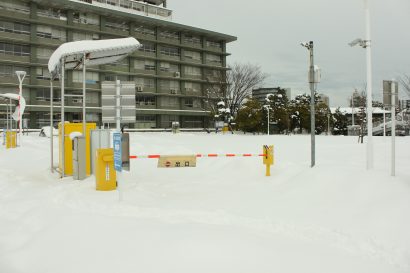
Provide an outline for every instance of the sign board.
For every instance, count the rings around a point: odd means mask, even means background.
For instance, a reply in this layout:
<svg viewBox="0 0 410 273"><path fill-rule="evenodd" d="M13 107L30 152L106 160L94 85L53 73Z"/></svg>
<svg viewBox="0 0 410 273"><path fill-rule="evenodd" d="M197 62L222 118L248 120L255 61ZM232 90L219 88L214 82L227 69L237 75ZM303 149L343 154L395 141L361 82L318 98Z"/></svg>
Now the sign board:
<svg viewBox="0 0 410 273"><path fill-rule="evenodd" d="M158 168L171 168L190 167L196 167L196 156L194 155L179 156L175 156L169 155L171 156L161 156L158 161Z"/></svg>
<svg viewBox="0 0 410 273"><path fill-rule="evenodd" d="M130 156L129 133L122 133L121 143L122 148L121 149L122 165L122 169L126 171L130 171Z"/></svg>
<svg viewBox="0 0 410 273"><path fill-rule="evenodd" d="M224 126L224 121L215 121L215 128L222 129Z"/></svg>
<svg viewBox="0 0 410 273"><path fill-rule="evenodd" d="M392 104L392 99L391 101L392 96L392 92L391 87L392 81L383 80L383 104L386 106L391 106ZM398 89L398 82L395 81L394 84L395 84L395 88L394 92L395 96L395 105L398 106L399 106Z"/></svg>
<svg viewBox="0 0 410 273"><path fill-rule="evenodd" d="M125 82L120 82L120 95L121 99L120 103L121 107L121 123L136 123L136 115L135 92L135 82L127 82L123 81ZM102 123L116 123L116 90L117 86L116 82L110 81L103 81L102 84Z"/></svg>
<svg viewBox="0 0 410 273"><path fill-rule="evenodd" d="M114 133L113 136L113 141L114 159L114 167L116 171L121 172L122 170L122 148L121 137L121 133Z"/></svg>

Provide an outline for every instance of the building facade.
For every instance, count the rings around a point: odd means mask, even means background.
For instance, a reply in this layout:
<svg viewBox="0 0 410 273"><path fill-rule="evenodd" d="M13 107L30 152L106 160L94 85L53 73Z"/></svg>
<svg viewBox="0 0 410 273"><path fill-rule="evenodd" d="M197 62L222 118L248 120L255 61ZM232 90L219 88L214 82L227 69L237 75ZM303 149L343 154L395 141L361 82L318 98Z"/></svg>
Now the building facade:
<svg viewBox="0 0 410 273"><path fill-rule="evenodd" d="M269 94L276 94L280 91L278 90L284 90L286 95L289 100L291 99L291 89L289 88L283 88L277 87L275 88L257 88L252 90L252 98L256 99L257 100L262 104L265 104L266 102L266 96Z"/></svg>
<svg viewBox="0 0 410 273"><path fill-rule="evenodd" d="M183 128L208 127L209 112L206 104L210 102L206 87L226 72L226 59L229 54L226 50L226 44L236 40L236 37L212 31L179 24L172 21L172 11L166 8L166 0L148 0L142 1L122 0L2 0L0 3L0 93L17 93L18 82L15 72L21 70L26 71L27 75L23 83L23 95L26 100L27 106L23 118L28 120L28 128L38 128L49 125L50 115L50 75L47 68L48 59L57 47L63 43L74 41L134 37L143 45L140 49L121 62L95 67L88 68L86 76L87 90L86 102L87 112L86 120L101 123L101 82L117 80L136 82L136 123L129 126L136 128L169 128L173 121L179 121ZM82 94L82 71L66 71L66 94L71 95ZM82 120L81 108L82 98L72 96L66 98L66 120L74 122ZM54 84L55 120L60 120L58 104L61 98L58 79ZM0 101L0 126L5 127L7 101Z"/></svg>

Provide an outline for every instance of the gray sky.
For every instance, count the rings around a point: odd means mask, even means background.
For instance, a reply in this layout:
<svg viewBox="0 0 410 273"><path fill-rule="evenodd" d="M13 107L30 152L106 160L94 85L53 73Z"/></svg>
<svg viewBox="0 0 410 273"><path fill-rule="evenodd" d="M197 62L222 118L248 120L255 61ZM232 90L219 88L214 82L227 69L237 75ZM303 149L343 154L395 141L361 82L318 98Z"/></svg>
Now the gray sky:
<svg viewBox="0 0 410 273"><path fill-rule="evenodd" d="M308 51L298 44L303 41L315 41L315 62L322 70L322 80L318 87L318 92L330 95L330 106L346 106L354 88L363 89L366 83L366 51L359 47L350 48L347 44L355 38L365 38L364 1L360 0L257 0L250 1L218 0L194 1L190 0L168 0L168 7L174 11L173 21L237 36L238 40L228 45L227 51L233 54L228 59L228 63L237 62L259 64L264 72L271 75L264 86L278 86L292 88L292 97L297 93L309 92L307 81ZM410 0L370 0L373 73L373 98L381 101L382 80L396 78L404 73L410 75ZM401 97L406 98L402 93Z"/></svg>

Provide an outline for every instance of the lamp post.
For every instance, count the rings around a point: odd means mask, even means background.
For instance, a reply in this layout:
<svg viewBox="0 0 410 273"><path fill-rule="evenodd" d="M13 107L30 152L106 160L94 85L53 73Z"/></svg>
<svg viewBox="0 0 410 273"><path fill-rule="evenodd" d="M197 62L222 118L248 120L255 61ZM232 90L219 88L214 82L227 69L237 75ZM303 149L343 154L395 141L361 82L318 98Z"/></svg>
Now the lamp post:
<svg viewBox="0 0 410 273"><path fill-rule="evenodd" d="M264 105L264 107L267 111L267 134L270 135L270 119L269 112L272 108L268 105Z"/></svg>
<svg viewBox="0 0 410 273"><path fill-rule="evenodd" d="M301 45L302 46L308 49L310 54L310 59L309 74L308 79L311 92L311 101L310 105L311 121L311 167L315 167L315 89L316 85L320 80L320 72L318 67L314 65L313 45L313 41L309 41L311 42L302 42Z"/></svg>
<svg viewBox="0 0 410 273"><path fill-rule="evenodd" d="M328 112L327 115L328 122L327 127L328 130L327 131L328 135L330 135L330 112Z"/></svg>
<svg viewBox="0 0 410 273"><path fill-rule="evenodd" d="M19 122L19 132L20 148L22 145L22 124L21 107L22 89L22 84L24 79L26 75L26 71L16 71L17 76L19 81L19 110L18 114Z"/></svg>
<svg viewBox="0 0 410 273"><path fill-rule="evenodd" d="M372 72L371 49L370 22L370 13L368 5L369 0L364 0L365 17L366 29L366 36L365 40L359 39L361 38L356 39L348 45L353 46L358 45L367 50L366 51L367 89L367 131L368 135L367 148L367 170L373 169L373 141L372 134L373 130L372 117Z"/></svg>

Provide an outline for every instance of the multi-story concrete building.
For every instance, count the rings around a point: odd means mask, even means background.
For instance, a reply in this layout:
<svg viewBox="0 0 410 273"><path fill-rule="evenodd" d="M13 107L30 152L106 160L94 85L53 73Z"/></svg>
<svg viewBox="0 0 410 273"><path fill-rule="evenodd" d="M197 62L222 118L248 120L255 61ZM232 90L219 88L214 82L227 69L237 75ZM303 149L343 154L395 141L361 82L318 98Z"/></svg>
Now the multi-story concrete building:
<svg viewBox="0 0 410 273"><path fill-rule="evenodd" d="M328 96L324 94L320 94L318 95L319 97L319 101L323 103L329 107L330 107L330 105L329 96Z"/></svg>
<svg viewBox="0 0 410 273"><path fill-rule="evenodd" d="M118 63L89 68L86 75L87 91L86 101L87 107L87 120L101 123L101 82L118 79L124 81L136 81L136 91L137 123L130 125L139 128L160 128L169 127L172 121L179 121L182 127L202 127L207 125L209 114L204 103L207 96L207 85L220 78L226 70L226 44L236 40L236 37L172 22L172 11L167 8L165 0L146 0L142 1L128 0L0 0L0 93L17 93L18 81L14 71L23 70L28 73L23 85L23 95L27 102L27 106L24 118L29 119L29 128L38 128L49 124L50 116L49 111L50 95L49 91L50 77L47 67L49 57L58 46L66 42L82 40L134 37L143 45L140 50ZM79 122L82 118L81 109L82 99L74 96L66 98L66 120ZM82 89L82 71L66 71L66 94L80 94ZM6 111L6 101L0 101L0 126L4 127ZM60 99L58 84L56 81L54 101L57 105ZM54 118L59 121L60 115L56 114ZM59 113L59 107L55 107L55 113Z"/></svg>
<svg viewBox="0 0 410 273"><path fill-rule="evenodd" d="M289 100L291 99L291 89L289 88L283 88L278 87L274 88L257 88L252 90L252 98L253 98L259 101L260 103L265 104L266 100L265 100L267 95L270 94L276 94L280 91L278 90L284 90L286 95Z"/></svg>

